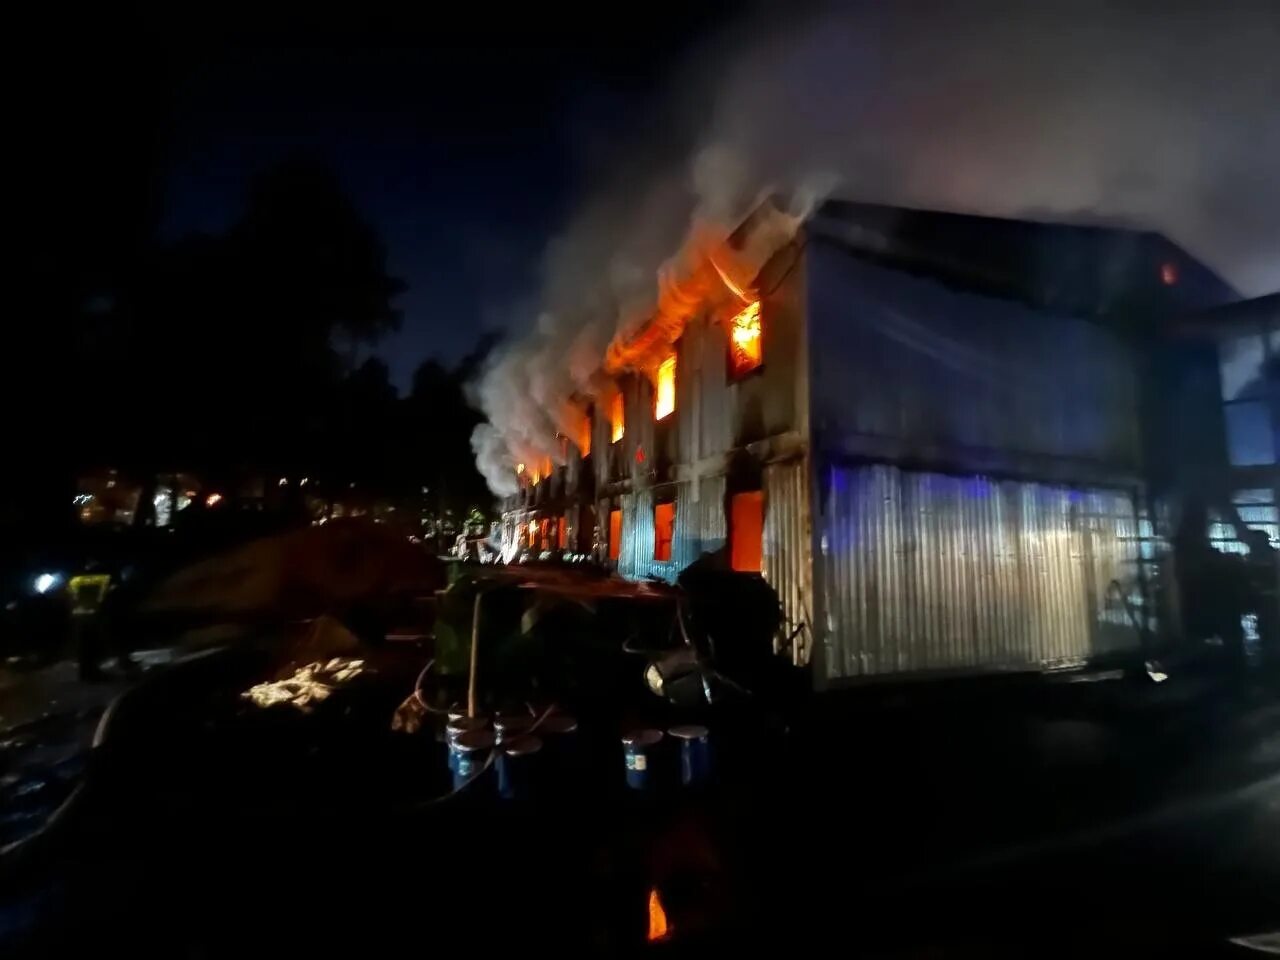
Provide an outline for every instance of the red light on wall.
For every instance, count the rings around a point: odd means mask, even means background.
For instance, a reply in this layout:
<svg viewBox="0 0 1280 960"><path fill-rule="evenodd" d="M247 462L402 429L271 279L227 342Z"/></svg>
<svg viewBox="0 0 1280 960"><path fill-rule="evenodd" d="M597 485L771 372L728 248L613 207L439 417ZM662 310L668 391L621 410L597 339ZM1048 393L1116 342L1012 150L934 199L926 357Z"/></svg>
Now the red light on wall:
<svg viewBox="0 0 1280 960"><path fill-rule="evenodd" d="M1161 264L1160 272L1162 283L1167 286L1175 285L1178 281L1178 270L1176 264L1169 262Z"/></svg>

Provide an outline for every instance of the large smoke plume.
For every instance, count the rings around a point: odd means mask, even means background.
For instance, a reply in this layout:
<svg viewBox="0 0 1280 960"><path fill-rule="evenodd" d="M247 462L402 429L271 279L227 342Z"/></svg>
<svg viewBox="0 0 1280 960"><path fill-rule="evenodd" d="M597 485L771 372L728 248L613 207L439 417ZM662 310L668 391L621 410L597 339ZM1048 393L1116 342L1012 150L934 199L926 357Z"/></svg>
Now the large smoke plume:
<svg viewBox="0 0 1280 960"><path fill-rule="evenodd" d="M814 196L822 183L853 199L953 211L1131 225L1161 231L1209 264L1246 296L1280 289L1280 4L1265 0L1230 3L1097 3L864 3L736 25L701 51L672 85L666 111L648 125L614 176L590 195L545 253L537 319L528 334L503 349L474 388L475 400L490 420L473 437L480 467L496 494L514 493L513 461L558 456L557 431L576 436L574 397L595 395L603 385L600 369L610 339L646 318L659 300L659 276L679 278L706 243L725 236L764 190Z"/></svg>

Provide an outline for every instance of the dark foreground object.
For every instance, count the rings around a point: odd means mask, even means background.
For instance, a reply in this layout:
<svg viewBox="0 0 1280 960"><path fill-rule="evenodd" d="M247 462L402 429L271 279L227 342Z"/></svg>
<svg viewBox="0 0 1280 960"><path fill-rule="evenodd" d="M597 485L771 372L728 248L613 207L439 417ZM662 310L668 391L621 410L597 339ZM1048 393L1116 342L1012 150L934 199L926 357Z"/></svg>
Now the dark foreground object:
<svg viewBox="0 0 1280 960"><path fill-rule="evenodd" d="M5 870L4 956L125 953L130 956L399 955L406 951L533 949L595 955L838 946L842 954L884 956L1237 955L1227 937L1280 927L1280 709L1242 694L1163 705L1131 681L1084 685L928 688L823 699L790 720L753 714L711 720L715 776L695 789L680 788L679 737L668 737L653 791L627 790L617 717L585 713L579 719L579 758L520 802L502 802L487 776L442 802L450 777L443 746L429 736L392 735L387 722L404 683L392 667L332 698L308 716L288 708L252 711L237 696L259 665L242 652L176 669L121 707L82 804L55 835ZM650 894L657 889L671 928L665 939L647 944ZM654 716L656 727L707 717Z"/></svg>

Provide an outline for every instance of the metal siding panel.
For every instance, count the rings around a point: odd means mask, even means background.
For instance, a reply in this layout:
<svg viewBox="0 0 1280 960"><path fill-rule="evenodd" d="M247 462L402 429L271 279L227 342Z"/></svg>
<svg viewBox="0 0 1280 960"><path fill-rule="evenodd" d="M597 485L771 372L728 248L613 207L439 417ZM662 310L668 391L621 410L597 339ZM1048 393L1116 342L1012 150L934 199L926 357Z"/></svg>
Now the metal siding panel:
<svg viewBox="0 0 1280 960"><path fill-rule="evenodd" d="M958 292L933 281L852 258L819 239L806 247L815 428L833 451L862 440L899 443L908 450L942 455L964 449L1003 452L1011 458L1027 456L1069 457L1131 471L1138 462L1140 438L1135 358L1119 336L1087 320L1052 314L1008 301Z"/></svg>
<svg viewBox="0 0 1280 960"><path fill-rule="evenodd" d="M903 471L887 465L830 468L822 535L828 678L924 671L1046 666L1139 647L1140 635L1112 586L1114 580L1136 608L1142 608L1137 521L1132 496L1120 491L1096 489L1084 491L1032 483Z"/></svg>
<svg viewBox="0 0 1280 960"><path fill-rule="evenodd" d="M784 631L789 634L799 625L812 625L812 588L811 529L809 524L807 471L804 460L786 463L767 465L763 472L765 503L763 538L762 574L778 593L785 619ZM812 636L812 629L807 629L798 636L799 643L795 653L796 662L807 662L809 653L807 642Z"/></svg>

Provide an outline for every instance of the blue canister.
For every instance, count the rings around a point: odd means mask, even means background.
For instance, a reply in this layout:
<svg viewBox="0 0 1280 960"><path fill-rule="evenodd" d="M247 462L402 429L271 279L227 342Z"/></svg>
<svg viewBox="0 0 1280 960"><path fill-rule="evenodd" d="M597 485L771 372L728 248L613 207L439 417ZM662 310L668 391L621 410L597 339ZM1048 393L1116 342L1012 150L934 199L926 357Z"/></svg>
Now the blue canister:
<svg viewBox="0 0 1280 960"><path fill-rule="evenodd" d="M494 745L494 736L491 731L481 729L462 732L450 746L450 768L452 772L453 789L457 790L464 786L483 771L490 752Z"/></svg>
<svg viewBox="0 0 1280 960"><path fill-rule="evenodd" d="M527 714L499 714L494 719L493 725L496 743L501 744L524 734L528 732L533 723L533 718Z"/></svg>
<svg viewBox="0 0 1280 960"><path fill-rule="evenodd" d="M644 728L626 733L622 739L624 750L626 781L629 787L636 790L651 790L656 786L657 778L656 764L659 747L664 734L658 729Z"/></svg>
<svg viewBox="0 0 1280 960"><path fill-rule="evenodd" d="M534 776L543 741L535 735L519 735L503 742L497 756L498 790L501 797L510 800L526 797L532 792Z"/></svg>
<svg viewBox="0 0 1280 960"><path fill-rule="evenodd" d="M482 717L471 717L464 715L450 717L445 728L445 741L448 749L449 769L454 771L457 752L455 748L458 738L463 734L475 731L484 730L487 726L487 721Z"/></svg>
<svg viewBox="0 0 1280 960"><path fill-rule="evenodd" d="M687 724L670 728L668 734L680 743L680 773L682 785L689 786L705 782L710 777L710 745L708 728L699 724Z"/></svg>

